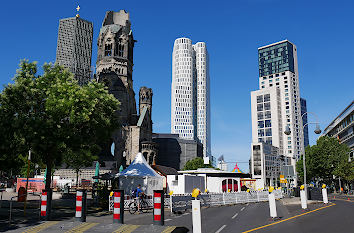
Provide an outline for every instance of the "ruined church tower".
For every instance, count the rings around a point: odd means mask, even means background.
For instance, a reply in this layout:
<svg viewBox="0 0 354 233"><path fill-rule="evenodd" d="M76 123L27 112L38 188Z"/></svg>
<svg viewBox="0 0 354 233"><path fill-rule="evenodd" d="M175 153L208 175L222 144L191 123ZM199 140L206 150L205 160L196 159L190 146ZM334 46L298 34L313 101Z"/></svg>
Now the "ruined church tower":
<svg viewBox="0 0 354 233"><path fill-rule="evenodd" d="M119 12L107 11L99 33L98 42L98 53L96 65L96 76L98 81L104 83L108 88L108 92L112 94L121 102L120 109L117 113L119 117L120 122L123 127L117 130L113 135L112 140L115 144L114 156L118 163L117 167L124 163L123 152L125 149L125 139L127 133L124 126L135 125L137 121L137 115L135 98L135 94L133 88L133 81L132 77L133 67L133 50L135 41L133 37L129 15L126 11L120 10ZM110 150L107 148L103 149L107 155Z"/></svg>

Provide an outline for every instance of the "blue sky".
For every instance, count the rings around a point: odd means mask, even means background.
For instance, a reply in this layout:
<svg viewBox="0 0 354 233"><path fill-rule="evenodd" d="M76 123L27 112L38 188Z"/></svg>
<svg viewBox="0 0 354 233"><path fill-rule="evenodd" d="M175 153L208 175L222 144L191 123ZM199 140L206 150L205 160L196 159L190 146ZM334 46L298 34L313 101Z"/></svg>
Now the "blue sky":
<svg viewBox="0 0 354 233"><path fill-rule="evenodd" d="M250 100L250 91L258 89L258 76L257 47L287 39L296 44L298 51L300 86L301 96L307 99L308 111L318 114L322 130L354 99L354 79L353 75L354 61L354 13L354 1L338 1L314 0L310 1L270 0L196 1L189 0L167 1L158 1L76 0L46 1L42 0L30 1L2 1L0 9L0 82L1 86L11 82L21 58L37 61L41 65L45 62L55 61L58 24L60 18L73 17L76 13L76 7L79 3L81 7L80 16L94 23L94 36L92 65L96 63L98 33L106 11L125 9L130 13L134 36L137 41L134 52L134 69L133 76L135 93L143 85L153 88L153 119L155 132L170 132L171 55L174 40L179 37L189 37L194 42L202 41L206 42L210 56L211 94L211 125L213 154L217 157L223 154L226 160L245 162L249 160L251 137ZM311 125L310 130L310 144L314 143L316 139ZM248 165L240 162L239 167L247 172ZM315 121L310 115L310 121Z"/></svg>

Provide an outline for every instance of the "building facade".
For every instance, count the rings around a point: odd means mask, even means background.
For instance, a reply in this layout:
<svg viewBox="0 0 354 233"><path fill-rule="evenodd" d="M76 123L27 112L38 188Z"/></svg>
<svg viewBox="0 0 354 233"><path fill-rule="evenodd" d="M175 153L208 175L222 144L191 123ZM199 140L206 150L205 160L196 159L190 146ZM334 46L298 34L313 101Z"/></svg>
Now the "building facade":
<svg viewBox="0 0 354 233"><path fill-rule="evenodd" d="M308 132L307 127L303 130L307 120L307 115L303 124L302 113L307 112L306 100L300 100L299 76L298 70L297 51L296 45L287 40L286 40L258 48L259 76L259 90L251 92L252 131L252 143L263 143L268 144L278 148L278 155L285 155L285 165L291 165L294 171L296 162L304 152L304 144L308 145ZM289 127L291 132L290 135L285 135L284 131ZM294 185L297 184L295 175L294 178ZM269 170L265 170L261 172L266 174ZM263 170L268 168L263 166Z"/></svg>
<svg viewBox="0 0 354 233"><path fill-rule="evenodd" d="M76 17L67 18L59 20L58 38L57 42L56 59L56 63L63 66L73 73L79 84L83 85L88 83L92 76L91 60L92 54L93 25L92 23L81 18L77 15Z"/></svg>
<svg viewBox="0 0 354 233"><path fill-rule="evenodd" d="M303 125L301 117L301 110L297 53L296 46L289 41L287 40L258 48L259 66L259 86L260 90L251 93L252 124L253 142L265 142L270 144L279 148L279 153L284 155L290 158L291 165L295 166L296 161L304 150L304 146ZM291 131L291 135L285 135L284 131L288 126ZM267 137L263 138L263 133ZM262 93L268 93L263 96Z"/></svg>
<svg viewBox="0 0 354 233"><path fill-rule="evenodd" d="M250 174L252 174L252 177L261 181L259 187L264 186L262 187L269 186L279 186L279 179L280 175L281 163L278 147L273 146L270 144L262 142L257 143L251 143L251 167Z"/></svg>
<svg viewBox="0 0 354 233"><path fill-rule="evenodd" d="M188 161L198 157L203 157L203 147L202 143L197 140L189 140L180 138L178 134L153 134L153 142L157 144L158 148L158 155L156 159L156 164L174 168L177 170L182 170L187 162Z"/></svg>
<svg viewBox="0 0 354 233"><path fill-rule="evenodd" d="M308 128L308 124L307 111L307 103L306 99L302 98L300 98L301 112L302 119L303 123L303 127L304 143L304 144L305 149L308 145L309 147L309 139Z"/></svg>
<svg viewBox="0 0 354 233"><path fill-rule="evenodd" d="M121 126L114 133L110 141L106 142L102 142L103 151L101 152L100 159L113 159L111 152L112 141L114 144L114 158L117 162L117 169L121 166L125 167L133 161L138 152L142 152L146 160L151 164L153 164L157 154L157 147L152 141L152 101L153 93L151 89L146 87L140 88L139 95L139 103L138 114L135 99L135 93L133 87L133 52L135 40L134 39L128 11L120 10L119 12L107 11L101 27L97 44L98 46L96 68L96 76L98 81L104 83L108 88L109 93L113 94L121 103L120 108L117 112Z"/></svg>
<svg viewBox="0 0 354 233"><path fill-rule="evenodd" d="M210 120L210 87L209 64L209 57L205 42L199 42L193 45L191 40L187 38L177 38L174 43L172 59L172 75L171 98L171 134L178 134L181 138L189 140L200 140L203 145L203 152L204 156L211 156Z"/></svg>
<svg viewBox="0 0 354 233"><path fill-rule="evenodd" d="M322 135L337 138L341 144L342 143L347 144L351 150L349 155L349 159L352 160L354 159L354 101L353 101L327 126Z"/></svg>

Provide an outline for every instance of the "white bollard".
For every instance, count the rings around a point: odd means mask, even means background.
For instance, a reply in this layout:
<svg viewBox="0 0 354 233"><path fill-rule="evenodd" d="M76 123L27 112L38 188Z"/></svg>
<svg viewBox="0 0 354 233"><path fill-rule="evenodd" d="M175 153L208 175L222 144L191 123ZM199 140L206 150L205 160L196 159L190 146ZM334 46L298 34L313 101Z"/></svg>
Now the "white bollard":
<svg viewBox="0 0 354 233"><path fill-rule="evenodd" d="M327 190L328 189L324 188L322 189L323 201L324 204L328 204L328 201Z"/></svg>
<svg viewBox="0 0 354 233"><path fill-rule="evenodd" d="M300 190L300 194L301 204L302 209L307 209L307 203L305 190Z"/></svg>
<svg viewBox="0 0 354 233"><path fill-rule="evenodd" d="M200 200L192 200L192 215L193 229L193 233L201 233L201 215L200 204Z"/></svg>
<svg viewBox="0 0 354 233"><path fill-rule="evenodd" d="M269 201L270 217L275 218L277 217L277 212L276 207L275 196L273 192L270 192L268 196L269 200Z"/></svg>

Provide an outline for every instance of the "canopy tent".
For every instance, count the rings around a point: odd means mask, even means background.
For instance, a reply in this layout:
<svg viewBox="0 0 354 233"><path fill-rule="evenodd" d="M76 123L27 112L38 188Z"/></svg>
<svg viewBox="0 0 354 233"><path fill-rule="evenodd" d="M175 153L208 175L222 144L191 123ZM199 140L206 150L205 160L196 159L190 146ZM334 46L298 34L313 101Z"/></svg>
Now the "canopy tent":
<svg viewBox="0 0 354 233"><path fill-rule="evenodd" d="M161 176L151 168L143 156L142 153L138 153L135 158L133 162L124 170L116 175L116 177L119 177L119 185L120 189L123 189L126 194L130 194L140 183L142 189L145 193L149 195L153 194L153 190L163 190L163 177Z"/></svg>
<svg viewBox="0 0 354 233"><path fill-rule="evenodd" d="M240 173L244 174L239 168L237 164L237 162L233 170L231 171L235 173Z"/></svg>

